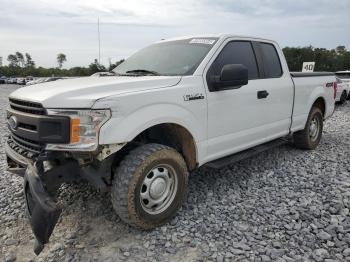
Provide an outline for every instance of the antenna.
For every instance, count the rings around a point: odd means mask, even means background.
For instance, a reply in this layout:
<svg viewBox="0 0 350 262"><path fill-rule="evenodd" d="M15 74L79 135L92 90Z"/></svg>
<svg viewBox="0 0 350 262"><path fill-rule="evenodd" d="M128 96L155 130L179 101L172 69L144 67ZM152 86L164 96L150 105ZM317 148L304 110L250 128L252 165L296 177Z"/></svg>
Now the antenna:
<svg viewBox="0 0 350 262"><path fill-rule="evenodd" d="M101 52L100 51L100 27L99 16L98 18L98 61L100 65Z"/></svg>

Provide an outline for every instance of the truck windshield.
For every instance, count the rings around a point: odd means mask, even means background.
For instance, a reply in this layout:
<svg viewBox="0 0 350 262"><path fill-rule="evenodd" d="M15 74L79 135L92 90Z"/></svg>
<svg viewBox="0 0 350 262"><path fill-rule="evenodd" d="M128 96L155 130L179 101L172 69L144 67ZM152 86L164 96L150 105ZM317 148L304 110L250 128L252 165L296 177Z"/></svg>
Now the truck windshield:
<svg viewBox="0 0 350 262"><path fill-rule="evenodd" d="M115 68L113 71L117 74L126 75L124 74L141 75L189 75L193 73L216 42L218 38L192 38L184 40L168 41L151 45L137 52Z"/></svg>

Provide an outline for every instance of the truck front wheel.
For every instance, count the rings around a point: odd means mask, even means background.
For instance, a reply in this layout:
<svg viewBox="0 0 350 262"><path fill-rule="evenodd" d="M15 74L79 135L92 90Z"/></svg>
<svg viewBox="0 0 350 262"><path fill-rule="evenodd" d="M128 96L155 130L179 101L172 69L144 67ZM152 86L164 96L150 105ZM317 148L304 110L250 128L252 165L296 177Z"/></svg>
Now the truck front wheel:
<svg viewBox="0 0 350 262"><path fill-rule="evenodd" d="M295 146L302 149L315 149L319 143L321 139L323 130L323 115L321 110L317 107L313 107L310 112L307 121L306 125L304 129L293 134L293 138Z"/></svg>
<svg viewBox="0 0 350 262"><path fill-rule="evenodd" d="M133 226L139 227L143 229L150 229L161 225L169 221L176 213L181 206L187 194L188 176L187 166L182 156L175 149L159 144L145 144L131 151L121 162L115 171L111 193L112 203L116 212L123 221Z"/></svg>

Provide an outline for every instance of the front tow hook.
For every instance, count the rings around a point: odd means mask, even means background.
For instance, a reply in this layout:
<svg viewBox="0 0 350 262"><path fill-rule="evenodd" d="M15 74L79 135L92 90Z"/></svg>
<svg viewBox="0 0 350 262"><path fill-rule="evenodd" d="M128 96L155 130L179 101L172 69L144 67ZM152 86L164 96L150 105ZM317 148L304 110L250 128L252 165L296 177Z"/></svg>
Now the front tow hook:
<svg viewBox="0 0 350 262"><path fill-rule="evenodd" d="M24 177L24 188L27 211L29 220L35 239L34 251L36 255L39 255L43 249L46 242L47 244L62 211L58 206L54 199L54 195L56 194L57 190L63 181L64 175L60 175L65 172L67 175L67 170L73 171L77 166L77 162L70 161L61 166L58 166L46 172L40 171L42 169L42 163L28 164ZM71 176L73 179L74 175Z"/></svg>

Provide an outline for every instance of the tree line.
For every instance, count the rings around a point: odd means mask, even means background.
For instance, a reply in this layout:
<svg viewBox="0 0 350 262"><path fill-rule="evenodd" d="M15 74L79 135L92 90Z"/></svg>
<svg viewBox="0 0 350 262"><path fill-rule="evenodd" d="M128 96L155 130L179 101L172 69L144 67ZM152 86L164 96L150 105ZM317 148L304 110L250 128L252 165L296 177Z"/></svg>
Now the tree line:
<svg viewBox="0 0 350 262"><path fill-rule="evenodd" d="M73 67L69 69L63 69L62 66L67 60L67 56L61 53L57 55L57 67L53 68L36 67L36 65L29 53L22 54L21 52L17 52L14 54L10 54L7 58L9 65L0 67L0 75L11 76L29 76L40 77L63 76L88 76L94 73L104 71L109 71L111 70L124 61L124 59L118 61L114 64L111 64L107 67L99 63L96 58L88 67ZM287 47L283 48L283 52L286 58L290 71L301 71L303 62L315 61L315 71L328 71L332 72L344 70L350 70L350 51L347 50L345 46L339 46L334 49L318 48L311 46L305 47Z"/></svg>
<svg viewBox="0 0 350 262"><path fill-rule="evenodd" d="M112 63L107 67L99 63L96 59L86 67L73 67L69 69L62 69L63 64L67 61L67 56L62 53L57 54L56 60L58 66L50 68L37 67L30 54L28 53L23 54L17 51L13 54L8 55L7 60L9 65L0 67L0 76L4 75L8 77L22 77L31 76L35 77L68 76L89 76L97 72L109 71L111 70L124 61L124 59L120 60L113 64Z"/></svg>
<svg viewBox="0 0 350 262"><path fill-rule="evenodd" d="M350 70L350 51L347 50L345 46L339 46L334 49L318 48L311 46L305 47L287 47L283 48L283 52L286 58L290 71L301 71L303 62L315 62L315 67L314 71L327 71L332 72L346 70Z"/></svg>

